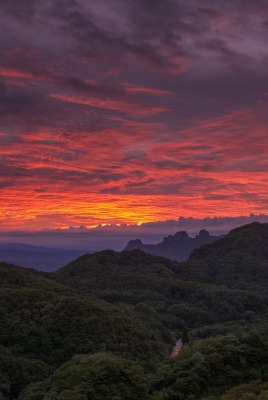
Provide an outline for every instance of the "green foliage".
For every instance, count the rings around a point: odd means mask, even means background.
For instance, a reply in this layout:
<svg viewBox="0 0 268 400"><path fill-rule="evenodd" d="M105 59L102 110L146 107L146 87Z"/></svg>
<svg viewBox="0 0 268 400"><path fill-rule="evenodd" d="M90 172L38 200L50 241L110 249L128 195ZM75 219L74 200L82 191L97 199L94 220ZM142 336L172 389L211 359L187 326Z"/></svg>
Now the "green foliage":
<svg viewBox="0 0 268 400"><path fill-rule="evenodd" d="M148 387L144 373L142 369L137 363L117 357L111 354L104 354L100 354L75 356L69 361L61 366L48 380L28 388L20 394L19 400L25 400L38 399L43 400L47 399L68 400L101 400L105 399L122 400L144 400L148 399Z"/></svg>
<svg viewBox="0 0 268 400"><path fill-rule="evenodd" d="M188 333L186 329L183 329L182 334L182 343L185 344L189 343L189 338Z"/></svg>
<svg viewBox="0 0 268 400"><path fill-rule="evenodd" d="M164 367L159 373L158 378L154 384L154 388L157 395L167 391L167 399L171 400L175 399L180 400L199 400L201 395L206 396L222 392L229 387L255 379L262 379L267 377L268 371L268 343L262 340L253 333L249 335L227 336L195 341L191 347L188 346L182 349L179 357ZM226 396L223 400L240 400L240 398ZM239 393L246 393L245 389Z"/></svg>
<svg viewBox="0 0 268 400"><path fill-rule="evenodd" d="M268 398L268 382L263 382L259 380L257 381L252 381L249 383L236 386L230 390L225 393L221 398L221 400L243 400L250 399L250 397L257 400L267 400Z"/></svg>
<svg viewBox="0 0 268 400"><path fill-rule="evenodd" d="M20 356L15 356L12 351L0 345L0 393L3 399L8 398L16 398L22 388L34 381L38 381L45 378L52 372L52 368L50 367L40 360L35 359L31 359Z"/></svg>
<svg viewBox="0 0 268 400"><path fill-rule="evenodd" d="M0 344L7 350L1 354L0 360L3 367L2 396L12 399L28 384L45 378L54 369L77 353L94 353L102 351L109 351L124 357L140 361L151 368L164 357L165 349L162 343L157 341L153 332L146 328L142 322L132 315L128 315L119 309L103 301L76 293L68 288L51 281L32 271L12 266L1 266L2 281L0 281Z"/></svg>
<svg viewBox="0 0 268 400"><path fill-rule="evenodd" d="M191 261L187 264L188 268L184 268L182 264L177 266L176 270L181 276L202 282L209 282L219 284L229 288L267 292L268 270L268 224L253 223L233 230L226 236L210 245L206 245L194 251L190 259Z"/></svg>
<svg viewBox="0 0 268 400"><path fill-rule="evenodd" d="M130 252L117 253L112 251L105 251L81 257L56 273L48 276L61 283L87 294L93 294L99 298L125 309L129 312L135 312L149 328L154 330L159 340L166 343L176 339L185 328L189 330L198 327L240 320L251 319L251 325L258 315L264 315L267 309L268 297L264 294L241 290L232 290L211 284L182 280L183 273L178 273L178 268L186 270L191 269L191 264L178 264L162 258L148 255L138 250Z"/></svg>
<svg viewBox="0 0 268 400"><path fill-rule="evenodd" d="M121 400L143 399L150 400L267 400L268 387L265 383L268 379L268 350L266 338L268 334L267 310L268 300L267 290L268 268L268 225L253 224L233 231L224 238L195 252L189 262L181 264L136 251L118 253L107 251L81 257L54 274L45 274L4 264L0 265L0 400L47 400L98 400L102 399ZM176 359L169 360L170 351L180 336L185 344Z"/></svg>

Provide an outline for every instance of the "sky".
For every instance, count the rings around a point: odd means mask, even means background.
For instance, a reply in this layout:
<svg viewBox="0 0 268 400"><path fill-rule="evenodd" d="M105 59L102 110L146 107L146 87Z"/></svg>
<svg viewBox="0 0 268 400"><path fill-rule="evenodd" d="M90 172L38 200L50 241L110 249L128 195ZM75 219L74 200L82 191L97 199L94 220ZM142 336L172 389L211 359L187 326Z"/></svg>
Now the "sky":
<svg viewBox="0 0 268 400"><path fill-rule="evenodd" d="M44 244L56 242L63 245L75 235L78 244L81 232L88 233L104 246L113 243L111 235L136 235L152 228L156 236L188 228L193 231L217 224L217 232L247 221L258 220L268 223L268 45L268 2L264 0L89 0L0 0L0 239L33 242L37 235Z"/></svg>

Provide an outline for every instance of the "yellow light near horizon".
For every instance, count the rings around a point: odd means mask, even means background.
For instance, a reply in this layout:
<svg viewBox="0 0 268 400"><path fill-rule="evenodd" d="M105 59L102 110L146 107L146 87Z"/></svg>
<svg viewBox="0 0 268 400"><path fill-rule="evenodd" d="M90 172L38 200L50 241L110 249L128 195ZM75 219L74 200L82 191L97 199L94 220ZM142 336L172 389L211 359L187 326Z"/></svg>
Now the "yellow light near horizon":
<svg viewBox="0 0 268 400"><path fill-rule="evenodd" d="M247 215L251 213L261 213L256 204L235 197L231 197L221 201L205 199L202 195L195 196L147 195L126 195L122 196L107 194L70 193L66 191L52 192L44 194L37 193L31 187L24 191L9 187L3 194L0 206L1 230L12 230L23 229L27 230L50 229L62 229L70 227L96 227L100 224L104 227L108 225L133 224L140 225L147 222L163 221L171 219L176 220L179 216L201 218L219 216L232 216Z"/></svg>

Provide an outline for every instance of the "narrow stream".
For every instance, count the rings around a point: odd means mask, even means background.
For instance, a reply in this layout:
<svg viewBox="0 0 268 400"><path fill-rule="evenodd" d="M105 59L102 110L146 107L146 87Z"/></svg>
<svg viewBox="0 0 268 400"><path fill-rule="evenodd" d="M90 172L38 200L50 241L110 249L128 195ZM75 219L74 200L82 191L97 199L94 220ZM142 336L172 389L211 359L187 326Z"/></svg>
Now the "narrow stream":
<svg viewBox="0 0 268 400"><path fill-rule="evenodd" d="M173 358L177 357L183 345L182 338L181 338L179 339L178 339L175 345L172 350L171 354L170 355L171 358Z"/></svg>

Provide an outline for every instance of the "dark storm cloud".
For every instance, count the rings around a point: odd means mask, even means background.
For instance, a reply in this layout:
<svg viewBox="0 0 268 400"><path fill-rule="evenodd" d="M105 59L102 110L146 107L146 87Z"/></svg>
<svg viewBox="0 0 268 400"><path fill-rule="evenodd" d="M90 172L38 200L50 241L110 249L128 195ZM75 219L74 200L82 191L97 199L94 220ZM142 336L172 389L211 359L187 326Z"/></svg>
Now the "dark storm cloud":
<svg viewBox="0 0 268 400"><path fill-rule="evenodd" d="M55 23L62 42L66 42L66 36L76 40L72 44L72 50L77 57L86 56L89 61L103 62L107 65L112 62L111 66L123 62L127 64L145 62L164 72L172 71L174 68L183 71L187 70L185 63L196 63L200 57L202 48L211 51L221 58L232 68L243 65L251 56L231 48L224 39L211 31L210 22L210 17L221 15L222 10L218 11L219 5L206 1L202 3L202 13L196 6L196 2L166 1L135 1L129 0L125 2L115 1L118 8L123 7L127 29L122 29L120 23L116 25L116 15L113 20L114 24L112 28L107 28L106 18L95 19L92 8L86 1L67 1L51 2L42 10L42 15L49 15ZM40 8L40 2L30 2L20 6L26 10ZM223 8L229 12L237 13L235 4ZM79 78L72 78L78 80L72 84L80 91ZM11 2L15 8L16 2Z"/></svg>
<svg viewBox="0 0 268 400"><path fill-rule="evenodd" d="M48 67L47 69L46 61L42 60L43 55L39 53L39 51L32 46L28 45L23 45L5 52L2 51L1 58L1 67L5 67L10 69L16 72L27 73L30 78L31 76L36 79L41 78L45 79L49 74Z"/></svg>
<svg viewBox="0 0 268 400"><path fill-rule="evenodd" d="M178 195L182 193L186 196L192 196L196 194L202 194L203 191L205 196L207 192L216 191L222 187L221 182L211 178L196 177L196 178L190 176L186 175L181 177L174 182L170 178L168 183L164 178L161 180L152 178L139 181L132 183L128 183L123 185L113 186L107 189L102 190L101 193L106 193L128 195L130 194L145 195L153 194L158 195Z"/></svg>
<svg viewBox="0 0 268 400"><path fill-rule="evenodd" d="M0 81L0 114L2 117L6 115L6 116L11 115L18 116L27 114L28 112L32 113L32 110L39 107L39 106L36 100L37 98L31 93L27 94L24 88L23 90L19 88L14 89L14 88L11 89L4 81Z"/></svg>
<svg viewBox="0 0 268 400"><path fill-rule="evenodd" d="M61 34L70 35L77 41L77 48L76 52L77 56L85 57L89 60L95 59L97 62L103 60L115 60L120 66L120 63L129 63L133 59L139 62L143 62L158 68L164 67L166 63L164 59L154 46L148 42L139 40L139 35L131 37L128 36L119 31L114 33L106 30L104 27L98 26L89 16L85 16L83 12L73 11L63 17L62 15L59 16L60 22L58 29Z"/></svg>
<svg viewBox="0 0 268 400"><path fill-rule="evenodd" d="M92 60L113 60L129 62L134 59L136 63L145 62L167 73L177 66L179 72L187 70L183 63L198 65L198 60L208 56L202 54L202 49L211 52L215 57L216 67L218 61L218 72L213 72L213 65L209 66L206 80L206 73L197 71L185 82L177 80L177 94L185 96L182 102L182 107L189 110L188 97L192 103L195 95L197 105L191 104L190 112L208 112L213 100L213 106L218 104L218 109L237 105L241 99L246 103L252 100L263 84L264 77L260 77L261 70L256 71L256 61L253 54L233 48L227 42L228 34L220 36L211 30L208 17L221 16L222 12L212 9L207 9L207 17L194 8L194 2L187 4L175 1L159 2L135 2L129 1L125 3L129 11L127 15L130 28L125 32L118 30L107 30L104 25L94 23L89 12L86 16L78 10L59 16L63 22L62 28L67 34L71 32L77 43L77 54L85 55ZM200 99L206 90L206 97L211 93L211 99L201 103ZM237 13L235 5L225 9L230 13ZM229 68L229 73L224 72L225 78L221 80L222 68ZM251 74L249 85L245 86L245 80L249 79L247 74ZM186 44L188 40L192 41L193 45ZM212 6L212 2L206 2L208 6ZM245 76L240 75L244 72Z"/></svg>
<svg viewBox="0 0 268 400"><path fill-rule="evenodd" d="M44 182L47 181L48 183L61 182L76 182L77 184L82 186L94 182L104 182L117 181L123 179L125 175L110 171L105 169L101 170L83 172L69 169L67 170L52 168L21 168L23 167L18 168L12 165L5 164L3 172L0 173L2 178L12 179L15 184L17 178L19 180L23 179L25 183L26 182L37 182L40 180ZM72 159L67 161L73 161Z"/></svg>
<svg viewBox="0 0 268 400"><path fill-rule="evenodd" d="M204 1L201 6L195 1L186 2L173 0L162 1L158 0L138 1L130 0L124 1L116 0L111 8L110 3L102 2L103 12L98 11L97 3L76 0L49 1L44 4L39 1L29 0L24 2L3 0L0 6L8 14L22 20L21 30L27 29L23 25L23 16L27 14L38 26L29 24L27 30L40 29L39 35L32 35L28 43L3 57L3 64L7 67L30 73L37 78L46 78L55 85L81 95L110 96L114 97L123 95L122 87L106 83L90 83L81 76L76 76L67 69L73 64L69 57L87 57L87 62L94 68L94 61L101 64L101 68L109 70L118 67L121 62L132 67L134 76L137 67L144 63L166 74L166 87L180 97L180 107L186 115L192 116L230 108L240 104L252 102L256 96L267 82L267 78L260 75L266 66L266 62L260 69L261 62L255 59L250 47L233 46L237 39L235 35L233 44L227 40L236 26L239 34L242 28L246 31L245 21L250 20L249 9L257 15L264 14L267 9L265 2L247 2L235 1L224 5L220 2ZM60 60L54 59L50 67L45 63L50 61L51 56L49 46L44 47L42 36L47 34L47 26L51 26L51 30L54 34L56 44L60 55L64 55L61 70L57 69ZM206 71L199 67L210 57L206 52L211 53L215 59L215 69L206 63ZM255 25L261 27L268 20L256 18ZM171 73L179 74L178 79L168 80ZM261 29L255 28L255 34L262 35ZM54 104L54 110L62 106ZM29 97L24 104L30 102ZM244 7L239 9L243 2Z"/></svg>
<svg viewBox="0 0 268 400"><path fill-rule="evenodd" d="M232 50L226 43L223 39L218 38L214 38L203 41L198 41L196 46L200 49L204 48L202 49L208 50L219 56L219 57L224 63L233 67L245 66L252 59L248 55L240 53L240 52Z"/></svg>
<svg viewBox="0 0 268 400"><path fill-rule="evenodd" d="M190 164L185 163L173 160L161 160L157 161L151 162L153 163L151 164L161 169L175 169L173 168L180 170L186 170L192 167L192 165Z"/></svg>
<svg viewBox="0 0 268 400"><path fill-rule="evenodd" d="M8 84L5 80L0 78L0 107L1 127L7 129L5 137L1 139L7 143L15 140L10 138L18 131L31 132L42 127L48 127L74 129L86 129L89 133L101 130L106 119L104 115L101 117L102 121L93 114L91 118L89 113L84 114L84 109L74 103L72 113L70 113L68 108L62 101L52 97L47 92L47 88L44 90L42 86L32 85L34 86L20 86ZM64 86L71 90L75 90L78 95L81 91L94 96L102 96L106 97L112 93L121 93L119 89L107 88L100 86L85 84L83 91L81 88L81 82L75 79L53 78L55 80L54 84L59 87ZM21 140L17 134L16 139L17 142Z"/></svg>
<svg viewBox="0 0 268 400"><path fill-rule="evenodd" d="M13 136L12 129L14 132L21 131L27 131L31 132L39 127L58 125L59 120L67 121L69 115L67 114L59 101L49 98L42 90L33 88L8 85L4 80L0 80L0 110L1 124L2 128L6 127L7 131L7 136ZM63 118L65 114L67 118ZM61 126L63 125L61 121Z"/></svg>
<svg viewBox="0 0 268 400"><path fill-rule="evenodd" d="M127 1L130 5L130 19L135 27L137 38L142 41L146 41L156 44L156 48L161 45L172 55L191 55L193 50L184 43L185 37L195 37L207 31L208 27L207 21L196 11L196 6L192 7L190 2L184 2L173 0L168 0L164 2L160 0L153 0L145 1L139 0L137 1Z"/></svg>
<svg viewBox="0 0 268 400"><path fill-rule="evenodd" d="M26 0L22 1L18 0L1 0L0 7L3 10L9 14L14 17L25 19L27 19L34 16L37 2L36 0Z"/></svg>
<svg viewBox="0 0 268 400"><path fill-rule="evenodd" d="M13 185L14 187L14 182L10 181L0 181L0 190L1 190L12 187Z"/></svg>
<svg viewBox="0 0 268 400"><path fill-rule="evenodd" d="M124 90L119 87L120 88L109 86L104 86L92 84L86 82L81 79L74 77L69 77L71 78L67 78L57 81L56 79L55 83L57 83L61 86L65 88L68 88L72 90L76 93L80 93L85 95L98 96L113 97L117 97L121 96L126 93L125 92Z"/></svg>

